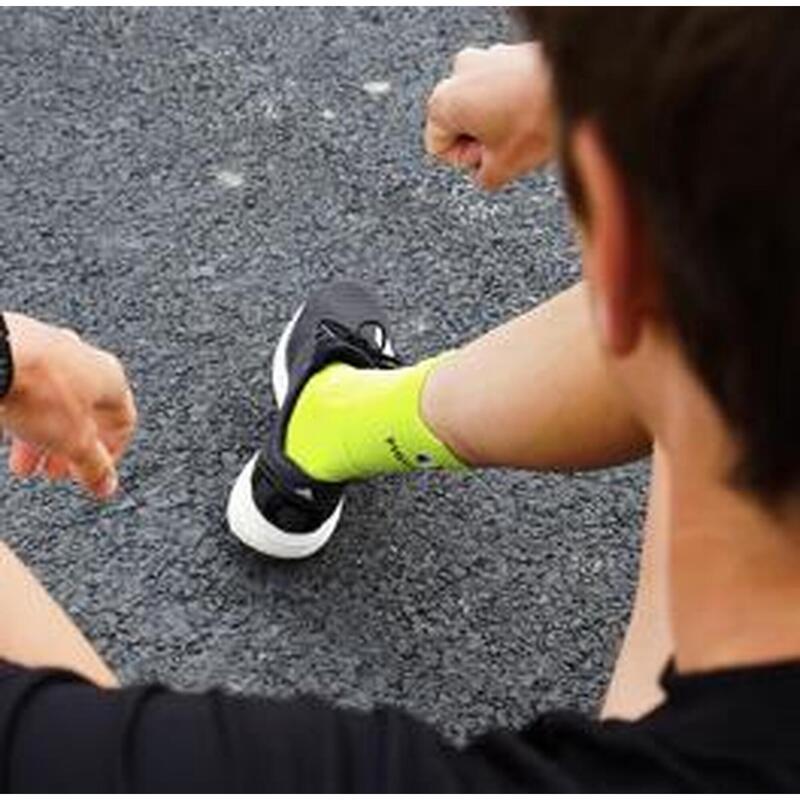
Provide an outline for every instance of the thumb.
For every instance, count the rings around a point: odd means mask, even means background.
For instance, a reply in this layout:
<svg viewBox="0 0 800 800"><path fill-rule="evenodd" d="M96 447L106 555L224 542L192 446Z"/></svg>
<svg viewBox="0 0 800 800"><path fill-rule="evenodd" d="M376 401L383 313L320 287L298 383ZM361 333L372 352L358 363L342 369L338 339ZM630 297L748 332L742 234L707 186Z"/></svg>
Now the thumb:
<svg viewBox="0 0 800 800"><path fill-rule="evenodd" d="M458 168L477 170L480 168L483 156L483 148L479 142L466 136L463 136L458 138L448 153L444 156L447 161Z"/></svg>
<svg viewBox="0 0 800 800"><path fill-rule="evenodd" d="M15 436L12 440L8 461L9 469L12 474L18 477L26 477L32 475L42 460L43 454L41 449Z"/></svg>
<svg viewBox="0 0 800 800"><path fill-rule="evenodd" d="M488 149L484 149L483 156L478 167L473 176L475 183L482 188L488 191L496 191L509 181L511 177L506 167L496 153Z"/></svg>
<svg viewBox="0 0 800 800"><path fill-rule="evenodd" d="M93 436L85 443L74 449L68 456L70 463L70 471L75 480L79 482L85 489L99 499L106 499L112 496L118 487L118 479L114 462L106 447L97 437Z"/></svg>

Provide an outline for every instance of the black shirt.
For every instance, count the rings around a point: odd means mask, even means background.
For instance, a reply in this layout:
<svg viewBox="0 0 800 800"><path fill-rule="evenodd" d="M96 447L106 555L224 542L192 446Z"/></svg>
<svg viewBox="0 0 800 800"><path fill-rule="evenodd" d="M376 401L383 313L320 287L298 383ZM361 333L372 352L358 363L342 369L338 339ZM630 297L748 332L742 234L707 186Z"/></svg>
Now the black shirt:
<svg viewBox="0 0 800 800"><path fill-rule="evenodd" d="M367 713L343 710L313 699L278 701L228 696L222 693L184 694L153 686L110 691L98 689L69 673L52 670L27 670L5 664L0 667L0 791L338 791L426 791L691 790L764 791L800 789L800 662L682 676L668 668L661 680L668 699L658 708L638 722L596 721L571 713L546 713L520 731L493 731L459 749L447 743L432 728L398 711L383 708Z"/></svg>

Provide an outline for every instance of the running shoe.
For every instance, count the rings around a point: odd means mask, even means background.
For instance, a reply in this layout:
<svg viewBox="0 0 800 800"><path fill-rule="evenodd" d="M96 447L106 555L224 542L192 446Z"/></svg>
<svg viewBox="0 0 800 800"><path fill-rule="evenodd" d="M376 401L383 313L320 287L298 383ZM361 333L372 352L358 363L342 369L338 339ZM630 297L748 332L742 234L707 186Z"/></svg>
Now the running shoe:
<svg viewBox="0 0 800 800"><path fill-rule="evenodd" d="M386 316L373 292L361 283L343 281L330 284L311 294L284 329L273 356L272 367L272 385L279 412L277 421L264 448L250 459L235 482L228 501L227 518L231 531L243 543L265 555L281 559L300 559L313 555L325 545L338 525L341 516L346 484L318 481L307 474L284 454L284 443L289 421L295 404L307 382L324 367L338 361L359 368L393 369L402 363L395 357Z"/></svg>

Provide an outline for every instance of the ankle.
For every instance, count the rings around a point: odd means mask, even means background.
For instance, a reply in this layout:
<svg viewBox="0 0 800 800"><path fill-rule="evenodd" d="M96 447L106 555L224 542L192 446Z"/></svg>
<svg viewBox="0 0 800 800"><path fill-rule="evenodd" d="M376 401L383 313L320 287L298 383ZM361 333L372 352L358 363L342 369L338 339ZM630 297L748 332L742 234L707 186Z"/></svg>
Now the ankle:
<svg viewBox="0 0 800 800"><path fill-rule="evenodd" d="M419 413L422 420L436 438L452 452L454 456L466 466L478 466L480 462L479 455L473 448L465 435L465 427L461 424L459 396L463 399L463 385L459 385L453 374L452 361L457 351L447 351L438 356L438 363L430 371L423 385L420 396ZM458 391L453 390L458 386Z"/></svg>

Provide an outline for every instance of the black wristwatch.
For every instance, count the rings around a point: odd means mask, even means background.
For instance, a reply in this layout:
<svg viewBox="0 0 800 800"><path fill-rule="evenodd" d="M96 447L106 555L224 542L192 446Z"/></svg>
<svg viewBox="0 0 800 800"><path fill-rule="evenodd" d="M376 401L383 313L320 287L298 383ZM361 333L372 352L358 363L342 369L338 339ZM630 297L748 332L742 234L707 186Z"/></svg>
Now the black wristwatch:
<svg viewBox="0 0 800 800"><path fill-rule="evenodd" d="M11 349L9 339L9 331L3 314L0 314L0 401L9 393L13 380L13 362Z"/></svg>

